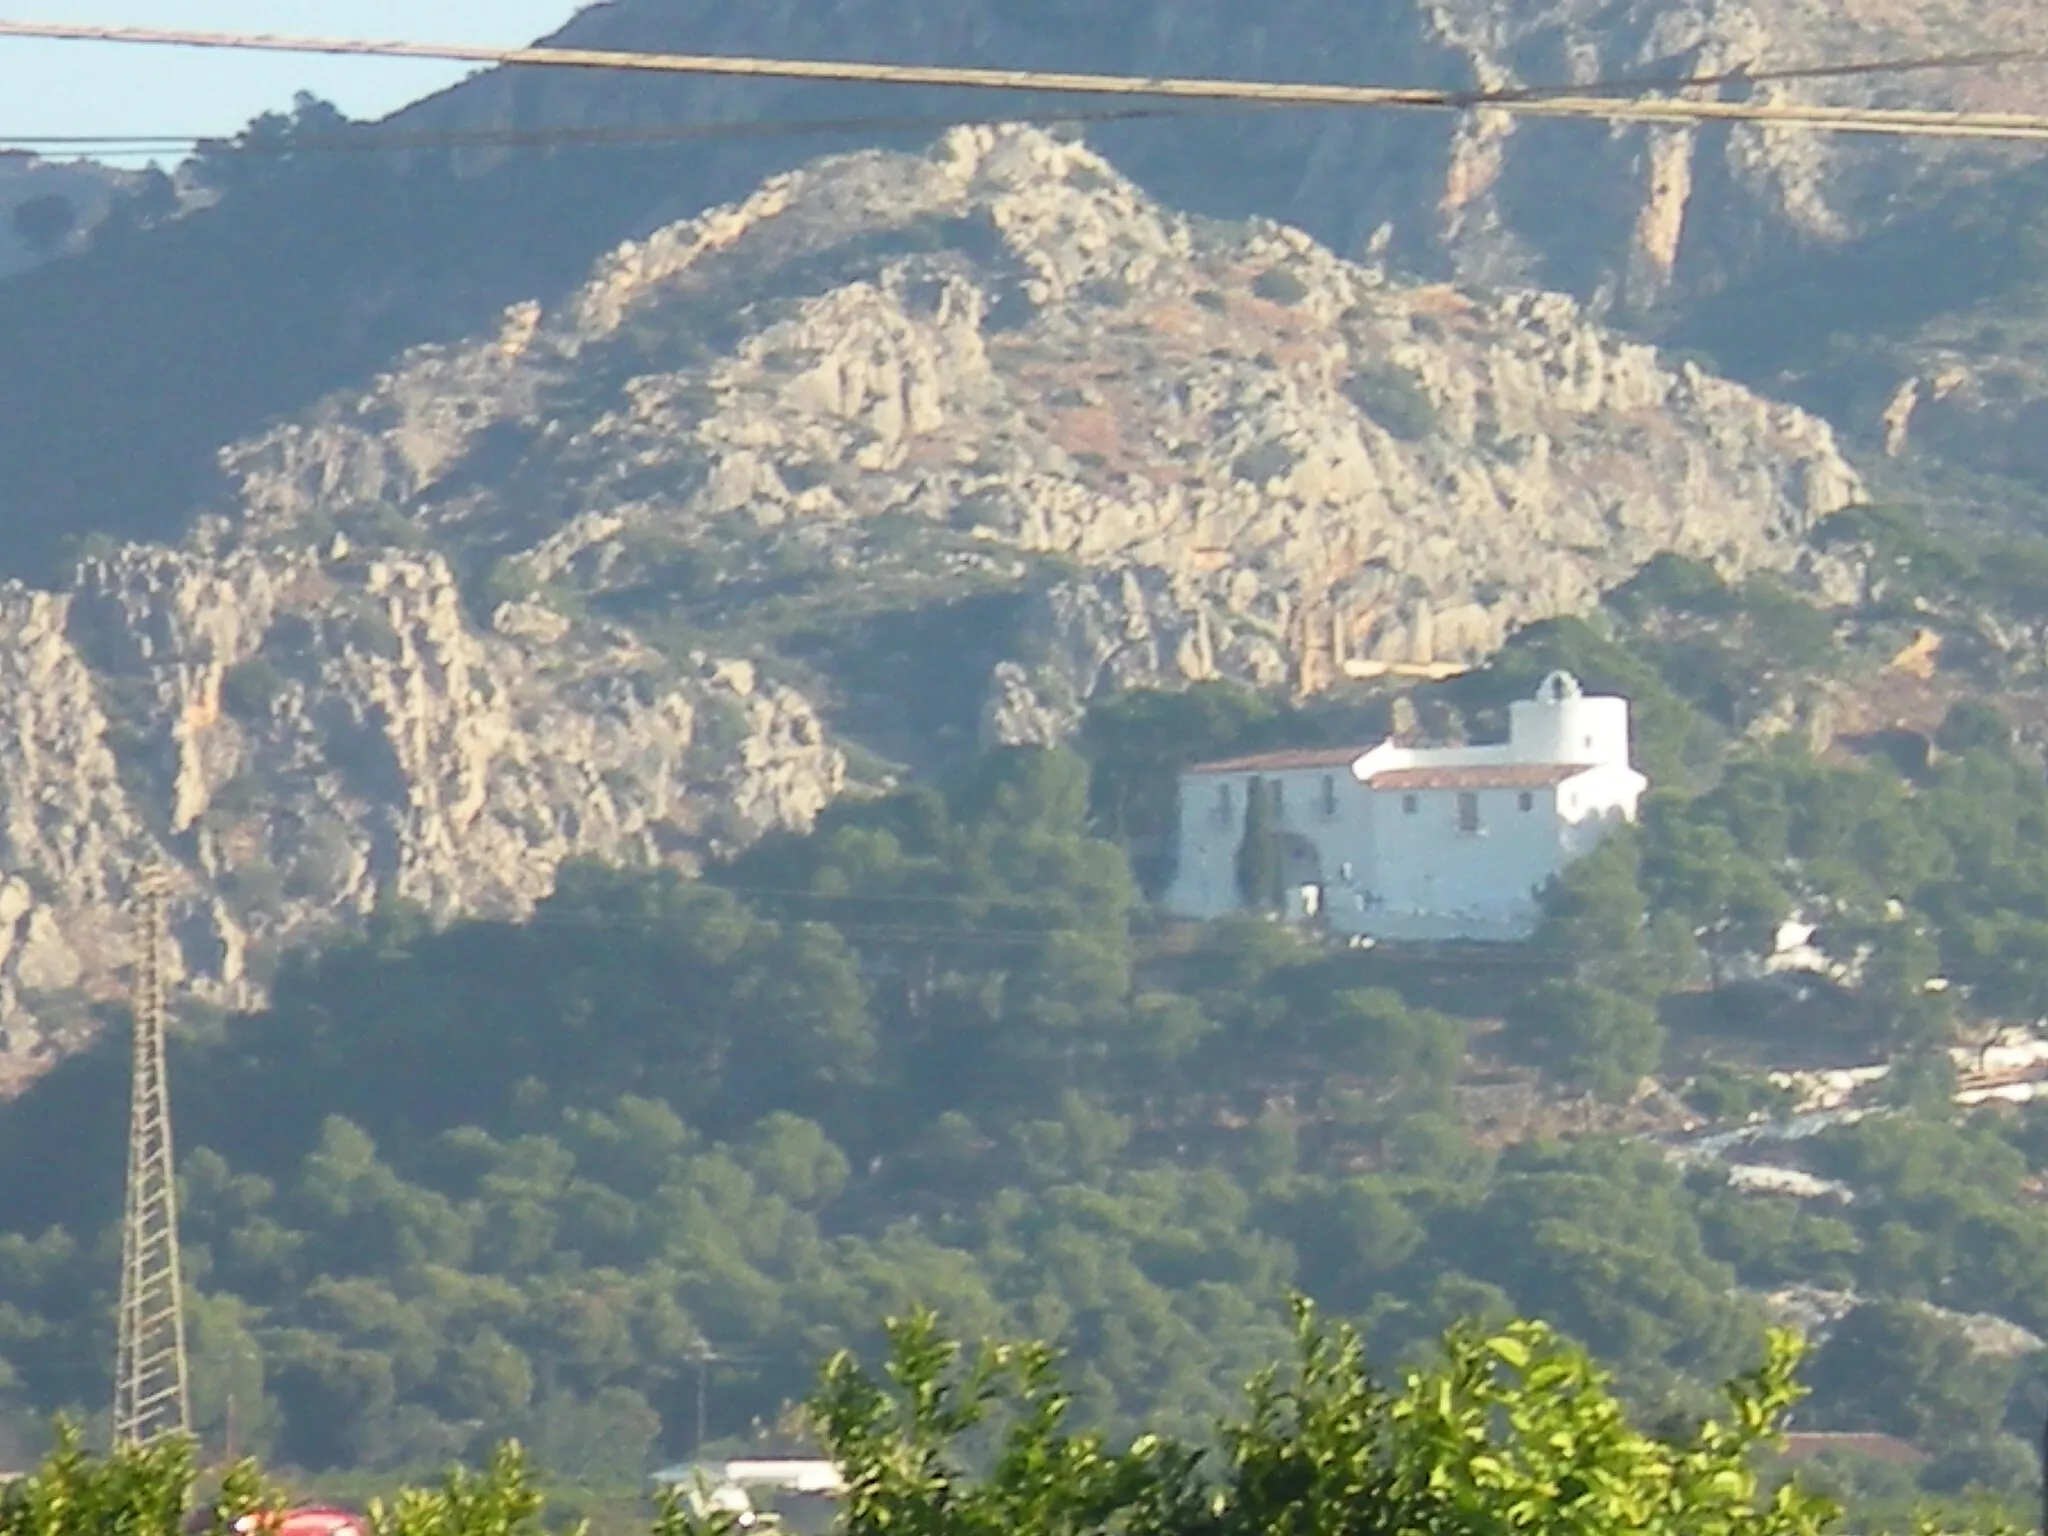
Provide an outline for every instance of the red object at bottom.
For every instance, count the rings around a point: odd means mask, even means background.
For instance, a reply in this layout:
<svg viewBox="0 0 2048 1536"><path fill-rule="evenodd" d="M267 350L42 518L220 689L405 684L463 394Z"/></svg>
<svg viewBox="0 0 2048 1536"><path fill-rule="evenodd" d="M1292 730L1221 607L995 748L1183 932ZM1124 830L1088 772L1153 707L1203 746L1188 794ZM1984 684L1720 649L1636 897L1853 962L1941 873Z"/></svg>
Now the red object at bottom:
<svg viewBox="0 0 2048 1536"><path fill-rule="evenodd" d="M287 1509L282 1516L254 1516L235 1527L254 1536L369 1536L369 1528L345 1509Z"/></svg>
<svg viewBox="0 0 2048 1536"><path fill-rule="evenodd" d="M352 1512L333 1507L309 1506L282 1511L260 1511L243 1517L232 1526L238 1536L370 1536L367 1521ZM188 1521L186 1530L196 1535L212 1530L212 1515L202 1511Z"/></svg>
<svg viewBox="0 0 2048 1536"><path fill-rule="evenodd" d="M257 1529L264 1536L368 1536L366 1527L360 1518L349 1512L330 1508L305 1508L285 1512L275 1524L265 1519Z"/></svg>

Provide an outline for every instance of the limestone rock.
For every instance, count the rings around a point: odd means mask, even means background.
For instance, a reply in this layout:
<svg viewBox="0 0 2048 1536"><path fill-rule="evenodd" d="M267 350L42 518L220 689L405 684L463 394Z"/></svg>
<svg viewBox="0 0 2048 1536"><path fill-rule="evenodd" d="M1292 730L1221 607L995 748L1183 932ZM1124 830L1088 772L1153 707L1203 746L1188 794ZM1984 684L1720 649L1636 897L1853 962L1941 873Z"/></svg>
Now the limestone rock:
<svg viewBox="0 0 2048 1536"><path fill-rule="evenodd" d="M522 912L551 888L556 866L575 855L645 864L711 845L708 822L723 810L746 837L808 822L842 785L843 760L800 695L750 678L744 662L685 677L631 636L517 604L530 622L486 627L470 619L447 559L432 552L330 562L318 551L243 548L225 556L137 548L85 566L71 595L0 593L0 861L18 876L0 884L0 977L14 1000L6 1024L15 1051L29 1050L56 994L116 986L133 938L122 908L136 863L155 854L177 869L173 970L195 994L238 1007L258 1001L249 954L308 936L389 894L420 903L438 916ZM707 742L701 712L748 682L729 733Z"/></svg>
<svg viewBox="0 0 2048 1536"><path fill-rule="evenodd" d="M1811 524L1862 494L1825 423L1603 330L1568 296L1397 282L1273 223L1221 227L1161 209L1087 147L1028 129L952 131L928 157L858 154L778 178L746 201L656 234L610 258L557 315L522 319L516 354L500 340L421 353L362 397L227 454L251 521L281 529L367 496L398 497L409 522L443 540L553 512L556 523L521 561L530 580L613 590L718 529L763 532L848 569L881 518L922 524L931 564L988 568L998 547L1094 571L1038 599L1032 641L1078 702L1106 683L1227 674L1277 682L1299 663L1305 613L1317 611L1318 645L1358 660L1474 660L1518 623L1581 606L1657 551L1676 549L1740 570L1812 564L1798 546ZM524 443L515 493L466 478L463 453L491 429ZM722 315L721 348L706 352L703 325Z"/></svg>

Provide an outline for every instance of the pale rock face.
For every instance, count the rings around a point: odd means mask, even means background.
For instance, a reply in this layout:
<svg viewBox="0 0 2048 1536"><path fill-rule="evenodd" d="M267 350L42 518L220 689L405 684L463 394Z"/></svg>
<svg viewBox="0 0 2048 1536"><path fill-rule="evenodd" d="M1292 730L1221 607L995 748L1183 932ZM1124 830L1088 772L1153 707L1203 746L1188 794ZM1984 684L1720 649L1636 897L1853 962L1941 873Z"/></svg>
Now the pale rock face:
<svg viewBox="0 0 2048 1536"><path fill-rule="evenodd" d="M844 764L802 698L755 677L749 664L708 662L681 674L625 635L577 624L537 603L503 604L489 630L468 618L446 559L434 554L328 558L323 552L238 550L222 557L140 548L86 567L69 597L14 592L0 599L0 665L10 673L0 699L0 857L17 876L0 885L0 994L14 1051L35 1050L34 1019L70 993L106 994L133 939L122 906L138 862L164 856L178 872L172 969L196 995L243 1006L261 997L248 970L252 948L304 936L393 894L441 915L523 911L551 888L556 866L574 855L645 864L707 842L707 817L722 813L728 839L809 822L840 788ZM730 737L710 748L699 737L700 710L729 710Z"/></svg>
<svg viewBox="0 0 2048 1536"><path fill-rule="evenodd" d="M122 905L137 861L160 855L177 870L176 963L195 992L229 1006L254 1002L270 955L391 893L449 915L524 912L575 855L642 864L734 848L774 827L805 827L845 784L844 761L810 699L787 683L802 634L807 677L848 659L855 619L992 591L1022 594L1022 617L979 675L984 740L1053 741L1104 688L1229 677L1278 686L1357 661L1479 660L1516 624L1581 608L1659 551L1834 581L1801 554L1803 533L1862 492L1824 423L1610 334L1566 296L1399 282L1278 224L1218 225L1162 209L1089 149L1028 128L952 131L928 155L850 155L772 180L750 198L623 247L553 312L522 304L475 342L419 350L361 388L220 455L233 492L179 548L130 548L84 565L66 594L0 588L0 1006L14 1051L34 1049L35 1023L117 987L131 944ZM1670 220L1644 226L1645 260L1669 258ZM889 685L916 695L927 657ZM1474 160L1467 204L1489 195Z"/></svg>

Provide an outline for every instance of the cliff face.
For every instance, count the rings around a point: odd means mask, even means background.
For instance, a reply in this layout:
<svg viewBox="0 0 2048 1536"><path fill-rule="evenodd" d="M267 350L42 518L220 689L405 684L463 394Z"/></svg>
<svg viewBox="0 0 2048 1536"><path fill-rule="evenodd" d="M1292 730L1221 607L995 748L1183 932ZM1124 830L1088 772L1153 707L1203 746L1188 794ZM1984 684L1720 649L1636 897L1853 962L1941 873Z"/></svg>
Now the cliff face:
<svg viewBox="0 0 2048 1536"><path fill-rule="evenodd" d="M1579 607L1656 551L1675 548L1738 569L1794 565L1805 529L1860 491L1823 423L1601 330L1569 298L1402 282L1272 223L1224 225L1164 210L1090 150L1034 130L957 129L924 155L856 154L765 182L751 197L614 251L561 303L516 305L488 335L414 352L369 384L222 452L223 495L179 545L127 545L83 561L66 591L0 590L0 998L17 1064L110 987L128 951L119 905L138 859L163 856L181 873L176 936L191 985L226 1004L253 997L279 944L396 893L445 914L522 910L568 857L683 859L811 819L845 779L839 739L889 747L881 721L934 718L929 698L952 689L962 725L1010 741L1055 735L1105 685L1222 676L1316 684L1348 664L1478 658L1514 623Z"/></svg>
<svg viewBox="0 0 2048 1536"><path fill-rule="evenodd" d="M1457 133L1436 236L1459 266L1509 264L1548 285L1616 299L1623 313L1664 312L1773 272L1809 252L1848 244L1935 197L1953 178L2018 164L2028 156L1920 139L1878 140L1758 127L1657 129L1513 123L1481 115ZM1431 7L1434 24L1482 82L1513 85L1787 70L2007 47L2035 47L2048 38L2048 18L1982 3L1938 4L1920 0L1640 0L1617 7L1580 0L1532 0L1505 7L1478 0L1442 0ZM1757 81L1714 88L1720 98L1865 106L1921 105L1961 110L2023 110L2029 93L2023 73L1957 70L1812 81Z"/></svg>
<svg viewBox="0 0 2048 1536"><path fill-rule="evenodd" d="M1678 303L1880 226L1962 169L2015 164L2013 152L1765 129L1646 129L1469 115L1303 110L1236 113L1095 125L1090 138L1124 170L1174 204L1224 216L1265 215L1306 230L1347 256L1376 246L1411 268L1490 283L1524 282L1643 310ZM1248 11L1220 0L1118 0L1086 7L1059 0L993 7L968 0L910 13L886 0L773 0L743 8L692 0L616 0L587 9L559 35L564 44L594 47L984 64L1116 72L1495 88L1656 79L2048 45L2048 17L2026 8L1935 0L1365 0L1344 6L1301 0ZM923 111L1059 113L1059 100L1003 95L823 88L808 83L590 79L563 72L497 72L414 109L408 119L437 127L532 127L626 122L705 123ZM2021 110L2030 100L2024 72L1954 70L1818 81L1756 81L1716 89L1746 99ZM700 157L707 177L788 151L744 142L716 145ZM484 153L468 162L479 173L508 162Z"/></svg>
<svg viewBox="0 0 2048 1536"><path fill-rule="evenodd" d="M184 973L198 995L237 1005L255 997L277 946L396 894L445 915L519 911L551 887L556 864L577 854L635 863L745 840L774 825L804 825L840 787L843 761L800 696L761 681L745 662L672 663L619 632L504 603L482 624L466 612L447 561L434 553L358 552L339 535L318 546L135 548L86 565L68 594L0 590L0 738L0 869L0 1006L15 1054L34 1053L38 1025L59 1023L105 993L130 939L120 908L139 860L166 857L180 873L176 939Z"/></svg>

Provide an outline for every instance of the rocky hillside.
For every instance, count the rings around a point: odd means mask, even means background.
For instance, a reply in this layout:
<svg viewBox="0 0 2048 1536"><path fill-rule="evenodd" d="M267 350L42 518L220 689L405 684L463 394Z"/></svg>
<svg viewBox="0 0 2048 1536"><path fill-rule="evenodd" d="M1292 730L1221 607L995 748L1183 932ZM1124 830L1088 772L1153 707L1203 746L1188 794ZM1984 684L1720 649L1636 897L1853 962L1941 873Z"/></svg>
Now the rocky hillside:
<svg viewBox="0 0 2048 1536"><path fill-rule="evenodd" d="M432 552L362 551L337 535L320 546L126 551L85 565L67 594L0 589L0 731L6 738L0 806L0 1011L15 1072L68 1036L108 991L132 937L121 909L140 861L167 857L179 874L175 938L183 973L198 996L233 1005L257 996L279 944L396 893L442 912L522 910L549 888L560 860L582 853L632 863L745 840L772 826L805 824L840 787L844 766L805 700L760 679L746 662L700 657L679 666L618 631L506 605L486 624L466 616L448 562Z"/></svg>
<svg viewBox="0 0 2048 1536"><path fill-rule="evenodd" d="M775 131L634 148L515 148L393 155L264 152L207 166L212 194L155 228L104 239L85 255L0 284L0 322L12 364L0 377L0 571L52 580L84 533L174 538L215 490L215 451L368 376L410 345L457 342L526 297L560 301L606 249L722 203L818 153L880 145L915 149L932 130L783 132L794 119L1074 110L1075 104L759 82L602 78L570 71L490 72L400 116L401 127L470 130L766 124ZM1211 216L1279 218L1349 257L1372 255L1434 278L1568 291L1600 311L1661 324L1716 292L1746 292L1822 252L1852 249L1965 172L2004 165L2003 152L1832 140L1787 132L1649 130L1424 114L1273 112L1095 124L1091 140L1155 196ZM1279 0L1254 12L1216 0L1024 0L905 8L872 0L783 0L740 8L688 0L619 0L587 9L561 36L576 44L1467 85L1651 75L2036 42L2048 22L2030 9L1916 0L1639 0L1597 7L1578 0ZM1987 106L2025 99L2030 77L1993 74L1753 87L1833 100L1950 102ZM1788 330L1804 344L1825 343L1797 306ZM1858 410L1855 429L1878 441L1874 412ZM1716 352L1713 331L1687 344Z"/></svg>
<svg viewBox="0 0 2048 1536"><path fill-rule="evenodd" d="M924 155L865 152L769 181L750 198L614 251L563 303L515 307L492 334L415 353L365 387L224 452L225 495L183 543L95 552L63 593L13 586L0 599L4 999L16 1046L103 993L126 948L117 908L135 860L160 851L182 871L179 941L193 983L226 1003L251 997L279 940L394 893L444 912L522 909L565 857L682 858L809 819L842 783L842 746L914 758L943 748L944 730L1029 740L1062 730L1088 695L1110 684L1226 675L1268 681L1483 655L1516 622L1580 607L1658 550L1677 549L1737 570L1791 566L1811 525L1859 494L1826 424L1602 331L1567 298L1413 283L1341 259L1282 225L1215 223L1167 212L1085 147L1032 130L958 129Z"/></svg>

